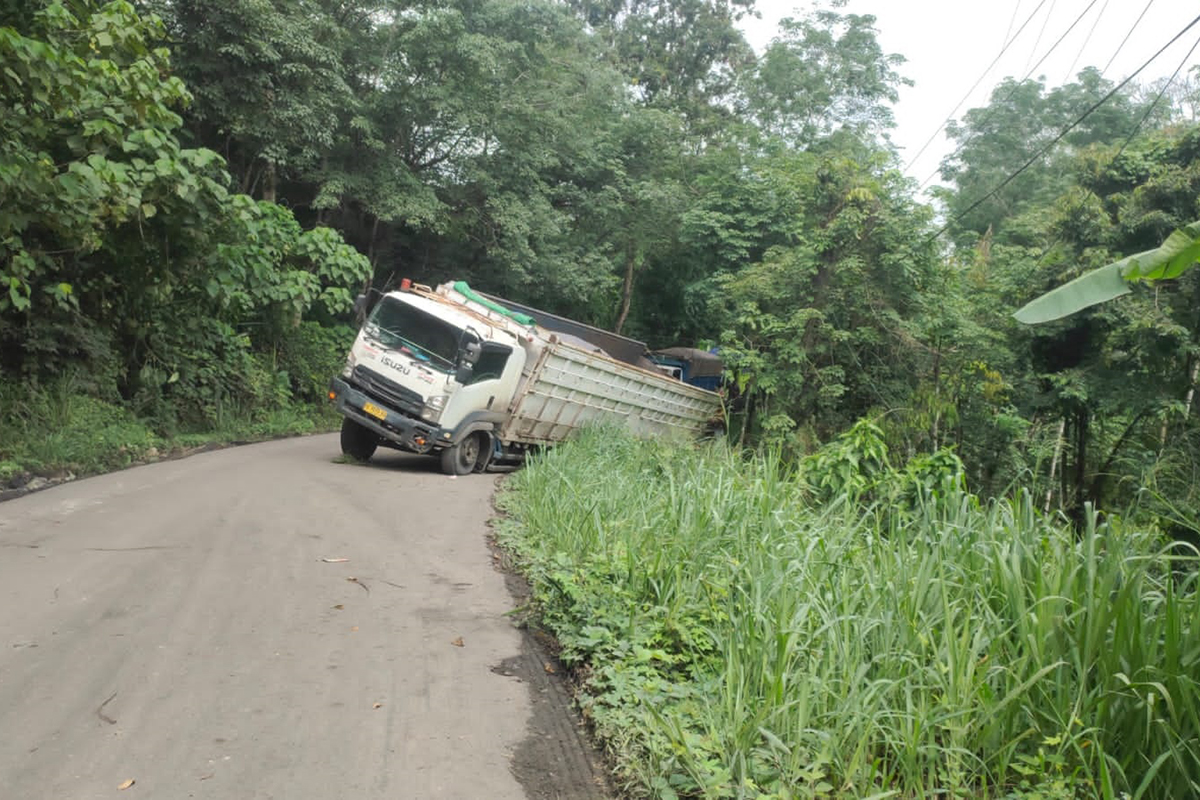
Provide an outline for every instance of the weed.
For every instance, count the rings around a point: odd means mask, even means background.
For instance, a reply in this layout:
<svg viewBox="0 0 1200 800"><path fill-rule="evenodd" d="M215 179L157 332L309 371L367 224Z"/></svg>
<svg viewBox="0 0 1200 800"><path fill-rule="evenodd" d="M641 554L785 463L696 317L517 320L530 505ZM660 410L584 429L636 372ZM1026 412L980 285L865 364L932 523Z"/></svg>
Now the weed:
<svg viewBox="0 0 1200 800"><path fill-rule="evenodd" d="M1081 534L1039 514L1029 494L986 503L965 492L955 459L891 470L877 453L870 485L859 486L828 457L792 470L774 455L746 456L721 448L634 441L609 431L590 433L535 460L510 480L499 504L514 516L497 534L529 577L538 610L563 647L562 657L588 677L584 707L617 757L621 777L639 792L661 797L814 797L847 796L956 797L1180 797L1200 794L1200 600L1197 553L1166 549L1159 535L1092 514ZM805 467L841 476L841 484L804 475Z"/></svg>

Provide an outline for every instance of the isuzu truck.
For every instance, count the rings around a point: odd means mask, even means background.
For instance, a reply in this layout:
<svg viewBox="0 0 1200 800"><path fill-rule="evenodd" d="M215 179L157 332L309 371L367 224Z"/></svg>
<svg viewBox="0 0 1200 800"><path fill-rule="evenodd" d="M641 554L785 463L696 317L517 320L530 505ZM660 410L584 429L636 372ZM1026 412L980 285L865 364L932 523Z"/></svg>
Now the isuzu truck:
<svg viewBox="0 0 1200 800"><path fill-rule="evenodd" d="M602 422L620 423L639 435L676 434L699 436L721 416L719 395L667 376L639 354L620 361L594 341L627 340L557 317L559 332L539 324L535 316L510 309L503 301L474 292L465 282L447 283L434 289L403 281L400 290L382 294L367 315L339 377L333 379L328 395L344 418L340 436L343 453L364 462L381 446L439 457L444 473L455 475L520 464L531 449L557 443L585 425ZM592 342L568 332L596 331ZM365 311L365 296L358 299Z"/></svg>

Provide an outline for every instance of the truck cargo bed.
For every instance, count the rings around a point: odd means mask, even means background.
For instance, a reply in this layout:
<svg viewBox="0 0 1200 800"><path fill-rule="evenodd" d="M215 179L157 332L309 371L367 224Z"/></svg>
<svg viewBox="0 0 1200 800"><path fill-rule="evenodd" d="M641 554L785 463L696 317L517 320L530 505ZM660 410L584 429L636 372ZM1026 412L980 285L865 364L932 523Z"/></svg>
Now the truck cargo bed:
<svg viewBox="0 0 1200 800"><path fill-rule="evenodd" d="M527 381L515 398L511 415L500 434L503 440L531 443L551 443L563 440L580 427L608 421L624 425L639 435L677 433L692 437L701 434L720 409L720 399L718 395L649 371L632 367L596 353L590 353L559 341L552 341L540 354Z"/></svg>

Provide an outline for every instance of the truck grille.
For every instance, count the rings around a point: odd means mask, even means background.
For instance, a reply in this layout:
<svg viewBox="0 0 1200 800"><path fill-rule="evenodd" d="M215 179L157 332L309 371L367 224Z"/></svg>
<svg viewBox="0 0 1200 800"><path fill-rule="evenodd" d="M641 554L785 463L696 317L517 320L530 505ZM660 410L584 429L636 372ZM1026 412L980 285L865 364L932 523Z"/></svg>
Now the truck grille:
<svg viewBox="0 0 1200 800"><path fill-rule="evenodd" d="M423 406L423 399L419 394L363 366L359 365L354 368L353 379L359 388L373 398L396 410L419 416Z"/></svg>

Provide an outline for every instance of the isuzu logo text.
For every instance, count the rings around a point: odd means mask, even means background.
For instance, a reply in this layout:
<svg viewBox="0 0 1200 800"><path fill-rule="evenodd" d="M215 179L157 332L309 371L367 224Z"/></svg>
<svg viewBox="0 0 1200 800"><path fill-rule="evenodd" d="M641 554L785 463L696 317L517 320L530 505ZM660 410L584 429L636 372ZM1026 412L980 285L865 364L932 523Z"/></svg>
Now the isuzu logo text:
<svg viewBox="0 0 1200 800"><path fill-rule="evenodd" d="M396 361L384 355L379 361L385 366L394 369L404 375L408 375L410 372L410 365Z"/></svg>

